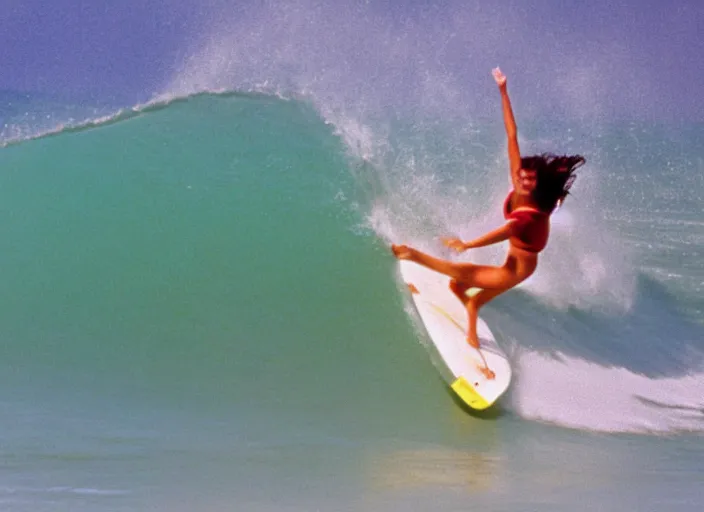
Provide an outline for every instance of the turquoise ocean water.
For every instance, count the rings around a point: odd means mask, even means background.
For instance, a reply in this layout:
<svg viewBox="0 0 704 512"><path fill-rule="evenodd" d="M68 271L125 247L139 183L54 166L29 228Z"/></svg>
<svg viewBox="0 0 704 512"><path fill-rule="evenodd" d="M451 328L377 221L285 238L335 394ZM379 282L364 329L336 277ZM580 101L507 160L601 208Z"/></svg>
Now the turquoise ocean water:
<svg viewBox="0 0 704 512"><path fill-rule="evenodd" d="M553 238L534 279L488 308L485 317L510 354L517 373L511 391L492 415L475 418L459 408L441 380L399 282L386 242L404 240L441 252L436 236L447 232L470 236L496 222L506 181L500 136L478 132L453 153L428 135L419 145L399 127L393 161L359 158L358 147L347 145L343 126L328 121L310 101L263 94L228 93L200 95L143 106L73 128L10 143L0 152L3 249L1 399L4 421L1 499L4 510L342 510L463 509L468 502L496 510L697 509L702 503L703 361L702 156L694 139L683 152L677 141L644 126L614 130L575 186L574 197L555 218ZM446 171L441 156L463 158L479 147L461 175ZM619 146L643 159L642 167L619 161ZM499 252L473 255L481 261L499 261Z"/></svg>
<svg viewBox="0 0 704 512"><path fill-rule="evenodd" d="M505 140L489 66L475 68L467 85L448 70L458 57L450 43L439 49L433 36L450 29L442 17L407 27L386 26L363 13L308 12L320 30L336 26L334 44L323 45L291 10L263 21L233 23L187 59L173 80L151 99L125 104L7 91L0 92L0 269L0 412L0 511L362 511L461 510L534 511L641 510L698 511L704 507L704 142L701 122L629 118L598 111L598 82L541 83L530 76L512 91L524 152L580 152L588 159L564 208L554 215L552 237L534 277L487 307L483 316L509 355L516 373L511 389L492 412L477 417L460 408L441 378L388 250L389 242L407 242L448 257L437 237L450 234L470 238L501 222L500 205L508 189ZM535 95L550 84L575 110L550 109ZM484 263L500 263L501 247L468 253L462 257Z"/></svg>

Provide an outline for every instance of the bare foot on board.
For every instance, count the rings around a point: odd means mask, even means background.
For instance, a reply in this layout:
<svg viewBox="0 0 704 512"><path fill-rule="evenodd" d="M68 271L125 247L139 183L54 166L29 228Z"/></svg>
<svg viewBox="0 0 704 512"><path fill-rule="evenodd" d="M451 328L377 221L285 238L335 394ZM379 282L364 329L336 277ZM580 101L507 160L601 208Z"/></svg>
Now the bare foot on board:
<svg viewBox="0 0 704 512"><path fill-rule="evenodd" d="M474 338L470 336L467 336L466 339L467 343L471 346L476 349L478 349L480 348L480 344L479 340Z"/></svg>
<svg viewBox="0 0 704 512"><path fill-rule="evenodd" d="M489 380L493 380L495 378L495 374L492 370L485 366L486 367L481 368L480 370L483 375Z"/></svg>

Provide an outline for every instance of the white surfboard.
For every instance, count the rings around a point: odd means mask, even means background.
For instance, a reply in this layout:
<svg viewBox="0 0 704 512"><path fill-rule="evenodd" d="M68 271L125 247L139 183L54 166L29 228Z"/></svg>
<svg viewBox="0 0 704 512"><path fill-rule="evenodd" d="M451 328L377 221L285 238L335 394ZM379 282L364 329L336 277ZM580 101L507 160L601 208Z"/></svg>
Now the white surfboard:
<svg viewBox="0 0 704 512"><path fill-rule="evenodd" d="M467 314L462 304L449 288L449 278L415 263L401 259L399 263L402 280L407 284L417 310L428 334L446 367L453 377L450 387L471 409L480 410L488 408L508 389L511 379L511 368L506 355L497 343L492 333L484 321L479 318L477 330L480 341L480 349L475 349L466 342L467 324ZM489 378L481 371L485 367L484 360L490 370L494 371L494 378Z"/></svg>

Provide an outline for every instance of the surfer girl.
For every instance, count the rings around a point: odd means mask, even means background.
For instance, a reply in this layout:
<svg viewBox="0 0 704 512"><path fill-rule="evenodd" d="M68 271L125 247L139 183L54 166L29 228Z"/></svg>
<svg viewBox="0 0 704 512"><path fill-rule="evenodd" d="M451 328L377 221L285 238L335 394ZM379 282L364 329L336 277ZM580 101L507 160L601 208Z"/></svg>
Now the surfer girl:
<svg viewBox="0 0 704 512"><path fill-rule="evenodd" d="M517 129L507 89L506 76L496 67L492 73L500 91L504 121L508 139L508 151L512 189L506 198L503 209L505 223L500 227L473 240L465 242L457 238L443 238L443 244L459 253L469 249L483 247L508 240L508 254L502 266L491 266L454 262L436 258L406 245L392 245L392 251L397 258L413 261L450 277L450 288L466 308L468 315L468 327L467 342L478 349L477 322L479 309L488 302L504 292L516 286L534 273L538 263L538 255L545 247L548 241L550 225L550 215L564 200L575 178L574 171L586 162L581 155L561 156L547 153L535 156L521 157L517 135ZM468 296L469 288L480 288L479 292ZM487 368L487 372L493 377L492 372Z"/></svg>

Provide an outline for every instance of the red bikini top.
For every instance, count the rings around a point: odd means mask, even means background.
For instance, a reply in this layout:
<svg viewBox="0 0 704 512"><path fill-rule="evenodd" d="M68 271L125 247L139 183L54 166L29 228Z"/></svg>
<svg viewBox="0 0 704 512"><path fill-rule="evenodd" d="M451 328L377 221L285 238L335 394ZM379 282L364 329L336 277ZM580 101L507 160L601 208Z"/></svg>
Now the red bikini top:
<svg viewBox="0 0 704 512"><path fill-rule="evenodd" d="M539 253L544 249L548 242L550 226L549 219L549 214L534 208L526 207L522 207L512 210L510 206L513 191L511 191L506 198L503 211L505 219L512 220L509 241L513 245L519 248L530 252Z"/></svg>

